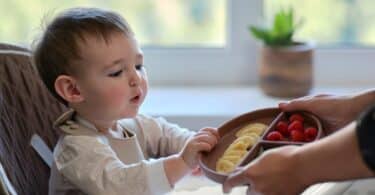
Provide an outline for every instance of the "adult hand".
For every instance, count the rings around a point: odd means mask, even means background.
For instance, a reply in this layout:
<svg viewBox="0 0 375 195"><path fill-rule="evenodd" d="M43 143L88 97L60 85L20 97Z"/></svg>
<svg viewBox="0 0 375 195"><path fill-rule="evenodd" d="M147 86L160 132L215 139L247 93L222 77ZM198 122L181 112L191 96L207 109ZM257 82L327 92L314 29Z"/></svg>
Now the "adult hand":
<svg viewBox="0 0 375 195"><path fill-rule="evenodd" d="M230 192L234 186L243 185L249 185L248 194L254 195L252 194L277 195L282 194L295 195L300 194L308 185L304 183L304 174L300 173L298 160L296 153L299 147L297 146L287 146L274 149L268 150L250 164L236 170L231 174L229 176L223 185L223 191L226 193Z"/></svg>
<svg viewBox="0 0 375 195"><path fill-rule="evenodd" d="M359 106L359 102L355 101L353 96L345 96L327 95L308 96L296 99L286 103L280 103L279 106L283 111L292 111L301 110L308 111L318 116L322 120L324 128L326 134L329 134L343 127L347 124L355 119L358 115L361 109L355 106Z"/></svg>
<svg viewBox="0 0 375 195"><path fill-rule="evenodd" d="M198 166L194 168L191 172L192 175L195 176L202 176L203 174L203 173L200 167Z"/></svg>

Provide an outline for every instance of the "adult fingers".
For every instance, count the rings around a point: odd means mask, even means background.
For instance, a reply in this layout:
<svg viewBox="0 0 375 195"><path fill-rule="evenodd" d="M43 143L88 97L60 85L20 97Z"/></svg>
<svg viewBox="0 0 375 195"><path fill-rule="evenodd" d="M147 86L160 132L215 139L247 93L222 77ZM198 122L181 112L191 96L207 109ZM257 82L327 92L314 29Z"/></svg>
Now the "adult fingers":
<svg viewBox="0 0 375 195"><path fill-rule="evenodd" d="M248 185L252 182L246 173L246 169L239 169L228 176L228 177L225 181L223 185L223 189L224 193L229 193L232 189L233 187L241 185L248 184Z"/></svg>
<svg viewBox="0 0 375 195"><path fill-rule="evenodd" d="M247 191L247 195L262 195L262 194L254 190L254 188L248 187Z"/></svg>
<svg viewBox="0 0 375 195"><path fill-rule="evenodd" d="M310 96L306 96L296 99L292 100L288 102L283 102L279 103L279 108L283 110L284 111L289 111L304 110L313 111L319 103L317 102L334 97L334 95L326 94L317 94L319 95Z"/></svg>
<svg viewBox="0 0 375 195"><path fill-rule="evenodd" d="M192 175L194 176L198 176L202 175L202 171L198 165L197 167L195 167L192 171Z"/></svg>
<svg viewBox="0 0 375 195"><path fill-rule="evenodd" d="M306 110L306 109L309 105L308 103L311 98L310 96L305 96L307 97L304 97L289 101L290 102L282 102L278 105L281 110L286 111L304 110Z"/></svg>

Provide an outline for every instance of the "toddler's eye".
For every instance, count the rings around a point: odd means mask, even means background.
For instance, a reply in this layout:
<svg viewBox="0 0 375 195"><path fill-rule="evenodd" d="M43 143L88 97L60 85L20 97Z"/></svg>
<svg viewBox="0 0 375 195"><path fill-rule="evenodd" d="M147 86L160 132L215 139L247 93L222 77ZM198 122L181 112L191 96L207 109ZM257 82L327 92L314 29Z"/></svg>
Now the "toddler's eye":
<svg viewBox="0 0 375 195"><path fill-rule="evenodd" d="M136 70L141 70L145 67L141 64L139 64L135 66Z"/></svg>
<svg viewBox="0 0 375 195"><path fill-rule="evenodd" d="M113 73L110 73L109 76L112 77L117 77L121 75L123 71L124 70L120 70Z"/></svg>

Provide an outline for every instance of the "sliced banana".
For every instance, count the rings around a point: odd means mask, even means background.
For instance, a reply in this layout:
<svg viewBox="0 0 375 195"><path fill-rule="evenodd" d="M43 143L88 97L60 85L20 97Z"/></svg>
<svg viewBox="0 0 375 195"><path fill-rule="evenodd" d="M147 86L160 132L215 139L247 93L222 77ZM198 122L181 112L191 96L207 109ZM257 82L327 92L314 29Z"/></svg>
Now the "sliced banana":
<svg viewBox="0 0 375 195"><path fill-rule="evenodd" d="M251 136L249 136L245 135L245 136L238 137L232 144L231 143L227 150L240 150L245 151L250 147L254 145L256 143L257 139Z"/></svg>
<svg viewBox="0 0 375 195"><path fill-rule="evenodd" d="M234 170L238 164L245 155L250 148L255 145L259 138L263 133L267 127L267 126L261 123L252 123L247 125L239 130L236 134L237 139L232 142L224 152L221 158L217 161L216 166L216 171L222 173L228 173Z"/></svg>
<svg viewBox="0 0 375 195"><path fill-rule="evenodd" d="M244 155L225 155L227 156L223 156L221 159L230 161L235 164L236 164L240 161L243 156Z"/></svg>
<svg viewBox="0 0 375 195"><path fill-rule="evenodd" d="M266 129L267 127L268 126L262 123L252 123L243 127L236 133L236 137L240 137L245 134L254 133L255 133L259 136L261 136Z"/></svg>
<svg viewBox="0 0 375 195"><path fill-rule="evenodd" d="M225 156L238 156L243 157L246 153L248 151L244 150L226 150L224 153L222 158Z"/></svg>
<svg viewBox="0 0 375 195"><path fill-rule="evenodd" d="M228 173L234 170L236 164L226 159L219 159L216 166L216 170L221 173Z"/></svg>

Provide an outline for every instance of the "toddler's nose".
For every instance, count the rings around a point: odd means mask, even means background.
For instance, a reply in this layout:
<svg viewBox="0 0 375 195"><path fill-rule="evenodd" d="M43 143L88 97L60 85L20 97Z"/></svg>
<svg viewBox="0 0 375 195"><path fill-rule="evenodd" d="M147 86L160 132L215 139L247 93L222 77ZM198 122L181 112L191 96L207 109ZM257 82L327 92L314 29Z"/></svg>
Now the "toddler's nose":
<svg viewBox="0 0 375 195"><path fill-rule="evenodd" d="M131 74L130 80L129 81L129 85L133 87L136 86L138 86L141 80L141 76L140 73L136 72L138 71L133 71Z"/></svg>
<svg viewBox="0 0 375 195"><path fill-rule="evenodd" d="M138 84L135 80L131 80L133 81L130 81L130 86L132 86L133 87L138 85Z"/></svg>

